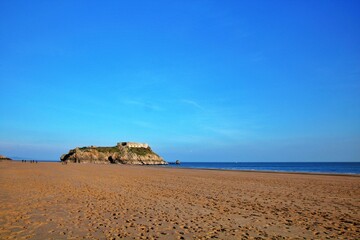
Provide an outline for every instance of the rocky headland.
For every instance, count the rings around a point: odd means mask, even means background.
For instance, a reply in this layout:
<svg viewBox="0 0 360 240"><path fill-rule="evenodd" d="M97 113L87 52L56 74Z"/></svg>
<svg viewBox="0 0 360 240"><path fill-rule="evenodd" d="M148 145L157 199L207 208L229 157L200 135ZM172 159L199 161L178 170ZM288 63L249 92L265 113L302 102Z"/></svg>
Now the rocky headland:
<svg viewBox="0 0 360 240"><path fill-rule="evenodd" d="M112 147L99 147L93 146L71 149L67 154L63 154L60 159L61 161L66 163L70 162L75 163L92 163L115 164L123 164L146 165L164 165L168 164L164 159L154 152L152 150L148 144L140 143L122 142Z"/></svg>
<svg viewBox="0 0 360 240"><path fill-rule="evenodd" d="M0 155L0 161L6 161L4 160L8 161L6 160L12 160L12 159L2 155Z"/></svg>

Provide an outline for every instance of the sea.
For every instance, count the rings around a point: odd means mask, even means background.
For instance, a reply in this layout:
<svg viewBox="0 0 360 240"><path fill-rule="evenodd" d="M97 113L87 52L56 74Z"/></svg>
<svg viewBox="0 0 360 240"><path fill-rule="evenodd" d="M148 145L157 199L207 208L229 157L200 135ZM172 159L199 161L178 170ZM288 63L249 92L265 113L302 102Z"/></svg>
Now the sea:
<svg viewBox="0 0 360 240"><path fill-rule="evenodd" d="M360 174L360 162L181 162L182 163L178 164L171 163L165 167L178 168L184 168L207 169L237 170L252 171L261 171L284 172L313 173L332 174Z"/></svg>

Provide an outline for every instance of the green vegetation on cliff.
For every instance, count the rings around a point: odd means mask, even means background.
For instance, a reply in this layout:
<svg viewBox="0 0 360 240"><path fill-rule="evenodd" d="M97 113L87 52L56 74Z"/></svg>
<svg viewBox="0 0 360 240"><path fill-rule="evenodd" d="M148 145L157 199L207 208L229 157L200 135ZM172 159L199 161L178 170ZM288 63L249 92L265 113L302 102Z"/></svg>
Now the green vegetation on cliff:
<svg viewBox="0 0 360 240"><path fill-rule="evenodd" d="M122 151L119 147L115 146L111 147L82 147L78 149L84 152L90 152L91 150L95 150L99 152L106 153L121 153ZM133 153L139 155L144 156L148 154L153 154L158 155L152 151L150 147L146 148L127 148L130 153Z"/></svg>
<svg viewBox="0 0 360 240"><path fill-rule="evenodd" d="M93 149L99 151L97 152L108 153L114 153L119 152L119 153L121 152L119 148L116 146L112 146L114 147L83 147L79 148L80 150L85 152L89 151Z"/></svg>
<svg viewBox="0 0 360 240"><path fill-rule="evenodd" d="M156 154L149 148L129 148L129 152L134 153L138 155L144 156L148 154Z"/></svg>

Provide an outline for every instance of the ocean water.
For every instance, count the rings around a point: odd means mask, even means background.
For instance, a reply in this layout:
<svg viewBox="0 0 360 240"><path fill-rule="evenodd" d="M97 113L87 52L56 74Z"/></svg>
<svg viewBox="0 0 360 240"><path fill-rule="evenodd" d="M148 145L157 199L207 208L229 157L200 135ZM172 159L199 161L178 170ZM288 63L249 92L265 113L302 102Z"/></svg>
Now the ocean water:
<svg viewBox="0 0 360 240"><path fill-rule="evenodd" d="M182 162L180 165L170 164L166 167L177 168L193 168L214 169L237 170L266 171L287 172L319 173L344 174L360 174L360 162Z"/></svg>

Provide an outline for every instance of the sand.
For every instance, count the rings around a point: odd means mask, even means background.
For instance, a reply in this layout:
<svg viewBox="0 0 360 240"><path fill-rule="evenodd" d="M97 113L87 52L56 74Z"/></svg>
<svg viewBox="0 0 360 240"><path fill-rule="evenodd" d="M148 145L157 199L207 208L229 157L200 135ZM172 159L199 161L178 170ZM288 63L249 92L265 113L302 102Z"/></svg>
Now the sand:
<svg viewBox="0 0 360 240"><path fill-rule="evenodd" d="M205 239L209 238L230 239L285 239L289 238L324 239L360 239L360 176L341 176L225 171L177 169L153 167L113 165L43 163L0 162L0 239L180 239Z"/></svg>

